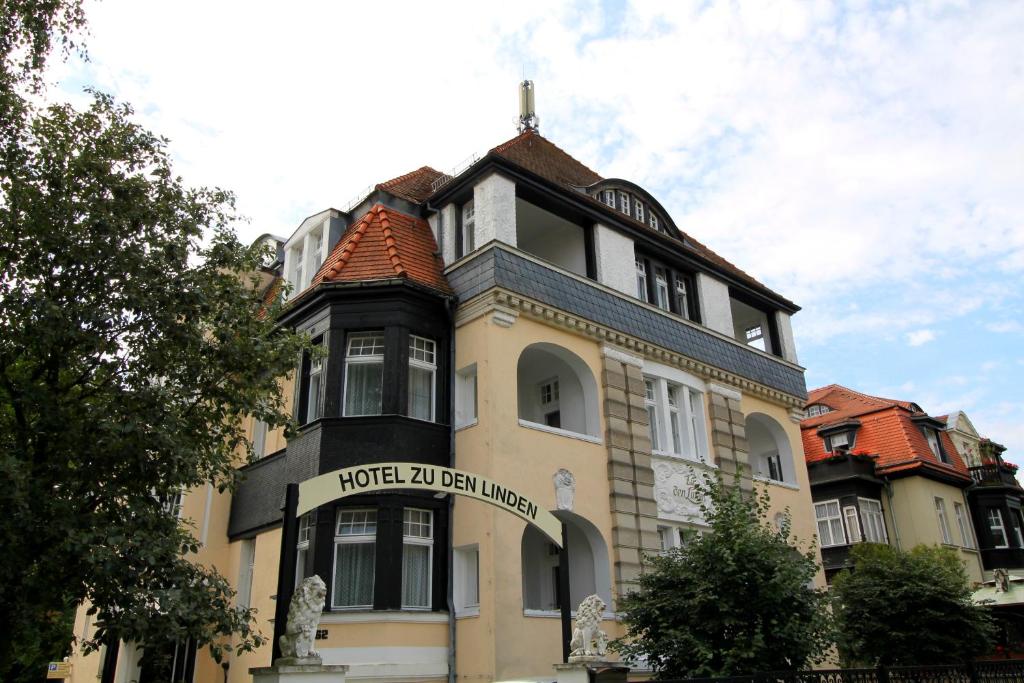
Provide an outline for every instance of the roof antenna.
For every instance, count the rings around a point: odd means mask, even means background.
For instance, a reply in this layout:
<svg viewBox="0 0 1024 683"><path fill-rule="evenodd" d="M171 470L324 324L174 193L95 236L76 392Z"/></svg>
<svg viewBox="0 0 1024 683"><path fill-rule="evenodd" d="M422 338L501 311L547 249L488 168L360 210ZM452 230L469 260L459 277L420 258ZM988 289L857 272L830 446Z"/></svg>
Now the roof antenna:
<svg viewBox="0 0 1024 683"><path fill-rule="evenodd" d="M536 115L535 110L535 88L532 80L523 80L520 85L520 114L518 122L518 132L523 133L528 130L536 131L539 126L539 119Z"/></svg>

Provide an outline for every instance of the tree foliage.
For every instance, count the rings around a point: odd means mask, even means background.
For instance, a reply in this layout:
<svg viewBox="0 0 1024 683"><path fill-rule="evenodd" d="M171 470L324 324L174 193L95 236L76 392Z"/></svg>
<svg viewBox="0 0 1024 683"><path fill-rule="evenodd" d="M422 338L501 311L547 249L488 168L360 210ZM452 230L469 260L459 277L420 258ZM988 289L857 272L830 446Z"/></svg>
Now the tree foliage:
<svg viewBox="0 0 1024 683"><path fill-rule="evenodd" d="M64 54L80 49L75 37L87 25L82 0L0 0L0 87L9 88L14 82L27 81L30 86L38 88L41 84L41 73L55 41L60 45Z"/></svg>
<svg viewBox="0 0 1024 683"><path fill-rule="evenodd" d="M779 530L764 523L769 503L764 493L745 494L718 478L708 483L702 508L710 525L710 533L664 555L650 558L650 570L641 577L639 590L628 595L618 603L629 632L614 645L627 658L645 658L659 679L750 674L758 671L795 670L821 658L830 641L830 622L823 592L811 586L818 568L812 551L800 552L791 536L788 521Z"/></svg>
<svg viewBox="0 0 1024 683"><path fill-rule="evenodd" d="M838 646L843 662L852 665L915 665L965 662L986 651L993 633L992 621L985 607L973 604L967 576L957 555L951 550L934 546L918 546L908 552L886 545L862 543L850 550L855 569L840 572L833 581Z"/></svg>
<svg viewBox="0 0 1024 683"><path fill-rule="evenodd" d="M164 140L131 123L131 109L98 94L87 111L60 104L35 113L27 106L22 124L0 142L0 511L0 619L5 632L0 641L0 681L19 680L42 628L86 600L96 613L88 648L117 639L154 643L187 636L222 653L228 634L238 633L242 649L260 643L248 612L234 609L229 583L216 571L187 561L198 548L193 534L164 505L183 489L209 483L228 488L235 478L236 453L248 448L240 418L251 413L273 426L288 423L277 379L291 369L306 340L274 325L275 310L258 316L262 303L253 282L239 275L256 271L264 254L238 244L231 227L236 218L231 195L218 189L191 189L174 174Z"/></svg>

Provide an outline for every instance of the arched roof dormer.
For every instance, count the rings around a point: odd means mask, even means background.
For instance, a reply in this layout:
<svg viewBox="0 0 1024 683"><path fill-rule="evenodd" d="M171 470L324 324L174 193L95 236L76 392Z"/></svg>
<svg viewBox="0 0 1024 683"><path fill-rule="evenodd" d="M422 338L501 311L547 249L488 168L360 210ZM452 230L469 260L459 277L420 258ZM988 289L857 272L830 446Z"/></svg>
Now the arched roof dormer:
<svg viewBox="0 0 1024 683"><path fill-rule="evenodd" d="M649 192L630 181L618 178L607 178L582 189L590 196L611 208L657 231L677 239L683 239L680 232L665 209Z"/></svg>

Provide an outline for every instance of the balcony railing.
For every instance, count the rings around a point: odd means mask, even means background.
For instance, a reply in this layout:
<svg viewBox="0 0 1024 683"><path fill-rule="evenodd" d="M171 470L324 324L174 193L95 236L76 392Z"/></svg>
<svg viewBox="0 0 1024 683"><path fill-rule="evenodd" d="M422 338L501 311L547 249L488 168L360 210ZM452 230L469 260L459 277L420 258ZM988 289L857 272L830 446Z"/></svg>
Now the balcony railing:
<svg viewBox="0 0 1024 683"><path fill-rule="evenodd" d="M984 465L969 467L970 474L973 480L980 485L1005 485L1022 488L1017 480L1014 472L1004 465L998 464L982 464Z"/></svg>

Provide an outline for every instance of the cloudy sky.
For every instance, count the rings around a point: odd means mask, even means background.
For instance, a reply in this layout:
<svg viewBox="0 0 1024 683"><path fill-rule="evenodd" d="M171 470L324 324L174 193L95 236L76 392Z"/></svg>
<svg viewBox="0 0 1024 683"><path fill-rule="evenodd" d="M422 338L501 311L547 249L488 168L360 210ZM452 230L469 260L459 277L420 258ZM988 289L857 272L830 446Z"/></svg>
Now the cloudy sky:
<svg viewBox="0 0 1024 683"><path fill-rule="evenodd" d="M232 188L250 224L239 227L243 237L291 233L305 216L329 206L343 208L370 185L426 164L445 171L515 135L518 81L525 75L536 82L541 132L602 175L630 178L653 192L683 229L803 307L793 321L809 388L836 382L870 393L916 401L932 414L964 409L982 434L1010 446L1009 459L1024 460L1024 48L1024 2L896 2L574 2L363 3L145 2L106 0L88 6L90 60L53 64L54 97L77 98L90 83L134 105L142 124L170 138L179 171L189 182Z"/></svg>

